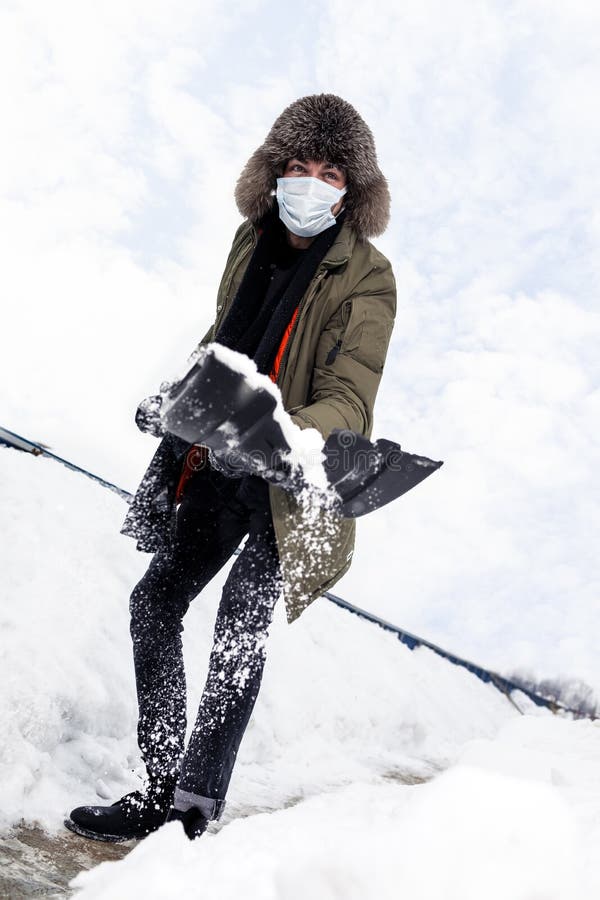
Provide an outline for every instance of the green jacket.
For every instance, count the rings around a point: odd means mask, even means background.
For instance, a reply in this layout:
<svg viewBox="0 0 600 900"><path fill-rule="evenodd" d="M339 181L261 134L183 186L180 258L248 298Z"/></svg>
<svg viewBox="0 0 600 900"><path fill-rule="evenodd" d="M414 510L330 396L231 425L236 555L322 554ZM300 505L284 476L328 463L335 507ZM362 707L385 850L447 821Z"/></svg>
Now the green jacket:
<svg viewBox="0 0 600 900"><path fill-rule="evenodd" d="M277 381L284 407L298 426L317 428L325 440L334 428L346 428L371 437L374 403L381 378L396 311L396 287L390 261L368 241L359 241L351 226L345 223L333 245L319 265L299 307L299 313L282 358ZM287 618L290 623L314 600L335 584L350 567L355 539L355 521L323 510L308 509L281 488L270 484L270 502L283 580ZM215 322L200 344L212 341L234 298L258 238L255 226L247 219L236 232L217 294L217 312Z"/></svg>

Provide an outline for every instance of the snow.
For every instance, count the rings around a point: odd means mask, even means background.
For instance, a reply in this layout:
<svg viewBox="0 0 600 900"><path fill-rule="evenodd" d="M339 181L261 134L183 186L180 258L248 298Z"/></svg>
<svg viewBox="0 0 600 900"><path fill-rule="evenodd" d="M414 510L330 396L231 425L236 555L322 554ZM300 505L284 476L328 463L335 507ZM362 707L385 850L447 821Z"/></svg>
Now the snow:
<svg viewBox="0 0 600 900"><path fill-rule="evenodd" d="M239 754L223 818L202 840L190 845L176 823L138 845L123 862L106 864L76 880L84 898L136 895L165 898L209 881L214 898L237 898L243 885L251 884L254 898L392 897L403 891L413 898L567 898L569 885L584 900L599 886L591 863L600 828L600 728L589 722L562 721L532 707L522 694L514 699L527 714L522 717L501 693L427 650L410 651L390 634L321 600L289 627L280 604L270 639L263 687ZM115 494L51 461L4 449L0 454L3 541L2 668L7 675L0 684L2 825L38 821L51 831L60 830L63 816L75 805L113 800L138 784L141 771L135 738L135 695L128 630L127 597L149 560L118 532L126 507ZM186 622L185 647L191 710L197 702L203 680L223 571L195 602Z"/></svg>
<svg viewBox="0 0 600 900"><path fill-rule="evenodd" d="M600 875L595 861L600 830L600 775L597 764L600 730L589 722L567 722L547 717L524 716L506 723L495 738L467 742L455 765L429 783L409 786L397 784L354 784L311 798L288 809L238 820L192 844L175 822L143 841L123 862L107 863L74 879L82 900L105 900L117 896L143 896L148 899L190 895L200 885L209 885L213 900L234 900L245 895L257 900L392 900L404 896L417 900L560 900L591 900L599 895Z"/></svg>

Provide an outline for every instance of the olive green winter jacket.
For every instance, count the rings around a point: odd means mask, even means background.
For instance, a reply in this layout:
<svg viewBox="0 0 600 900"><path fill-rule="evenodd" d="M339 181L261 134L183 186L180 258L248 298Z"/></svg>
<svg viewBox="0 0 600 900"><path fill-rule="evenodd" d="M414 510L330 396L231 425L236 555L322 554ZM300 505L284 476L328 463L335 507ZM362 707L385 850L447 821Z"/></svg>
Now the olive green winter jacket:
<svg viewBox="0 0 600 900"><path fill-rule="evenodd" d="M371 437L374 403L381 378L396 311L396 287L390 261L368 241L360 241L349 223L344 223L336 240L319 265L312 280L299 305L299 312L282 358L277 381L284 407L298 426L316 428L325 439L334 428L349 429ZM324 509L308 508L280 487L270 484L270 500L283 580L287 618L290 623L314 600L335 584L349 568L354 547L356 523ZM215 322L200 344L213 340L234 298L258 238L256 227L246 219L236 232L217 295L217 312Z"/></svg>

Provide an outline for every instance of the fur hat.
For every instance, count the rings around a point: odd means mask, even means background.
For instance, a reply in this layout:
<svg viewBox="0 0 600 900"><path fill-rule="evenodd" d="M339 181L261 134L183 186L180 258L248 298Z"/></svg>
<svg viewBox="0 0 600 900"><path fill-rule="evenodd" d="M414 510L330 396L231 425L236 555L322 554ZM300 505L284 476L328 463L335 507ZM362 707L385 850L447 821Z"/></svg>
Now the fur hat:
<svg viewBox="0 0 600 900"><path fill-rule="evenodd" d="M278 202L272 193L276 188L276 178L282 176L285 164L292 157L332 162L341 165L346 170L348 191L345 197L347 219L362 240L381 234L388 225L390 200L388 185L378 165L372 132L351 104L336 95L322 93L299 98L288 106L276 119L264 142L251 156L238 179L235 190L235 198L240 214L254 222L259 220Z"/></svg>

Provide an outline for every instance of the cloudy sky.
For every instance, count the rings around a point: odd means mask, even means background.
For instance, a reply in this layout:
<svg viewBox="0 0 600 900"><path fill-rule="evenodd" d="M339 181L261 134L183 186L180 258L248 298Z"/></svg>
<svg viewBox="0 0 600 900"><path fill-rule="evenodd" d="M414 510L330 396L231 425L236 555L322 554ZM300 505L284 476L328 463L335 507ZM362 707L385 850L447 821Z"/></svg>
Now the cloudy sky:
<svg viewBox="0 0 600 900"><path fill-rule="evenodd" d="M155 445L132 424L136 403L183 363L212 320L215 291L239 216L233 201L234 180L283 107L304 93L336 92L354 104L374 131L382 169L389 179L393 204L391 227L376 243L392 261L398 284L398 316L376 410L375 434L398 440L406 449L446 461L440 472L399 502L360 522L356 562L338 591L360 605L491 666L586 679L600 689L600 662L595 648L600 601L596 540L600 519L598 478L599 370L600 123L596 111L600 82L597 42L600 7L589 1L404 0L368 6L334 0L291 7L273 2L218 3L195 0L56 0L50 3L5 0L0 9L0 193L0 226L3 244L0 424L37 440L133 490Z"/></svg>

